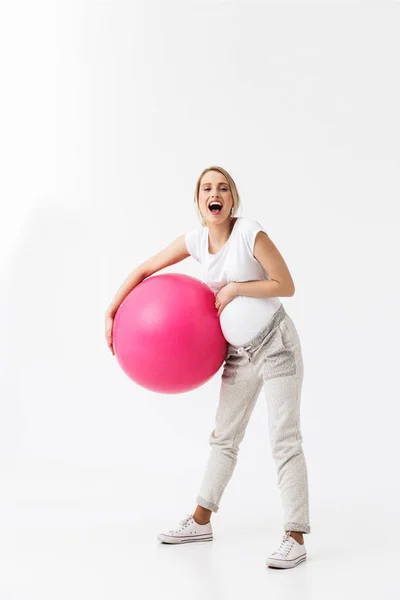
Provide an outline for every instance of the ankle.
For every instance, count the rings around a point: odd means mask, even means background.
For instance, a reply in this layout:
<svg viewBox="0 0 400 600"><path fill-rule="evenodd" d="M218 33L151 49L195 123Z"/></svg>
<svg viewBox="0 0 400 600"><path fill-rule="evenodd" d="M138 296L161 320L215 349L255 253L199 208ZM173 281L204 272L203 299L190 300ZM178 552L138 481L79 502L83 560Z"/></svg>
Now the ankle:
<svg viewBox="0 0 400 600"><path fill-rule="evenodd" d="M204 525L209 523L212 513L212 511L203 507L199 505L197 505L197 506L192 516L193 516L194 521L200 525Z"/></svg>
<svg viewBox="0 0 400 600"><path fill-rule="evenodd" d="M204 520L200 519L194 515L193 514L193 518L196 523L200 525L204 525L209 523L211 521L209 520Z"/></svg>
<svg viewBox="0 0 400 600"><path fill-rule="evenodd" d="M290 535L296 541L301 544L304 543L303 533L301 532L292 531L291 530Z"/></svg>

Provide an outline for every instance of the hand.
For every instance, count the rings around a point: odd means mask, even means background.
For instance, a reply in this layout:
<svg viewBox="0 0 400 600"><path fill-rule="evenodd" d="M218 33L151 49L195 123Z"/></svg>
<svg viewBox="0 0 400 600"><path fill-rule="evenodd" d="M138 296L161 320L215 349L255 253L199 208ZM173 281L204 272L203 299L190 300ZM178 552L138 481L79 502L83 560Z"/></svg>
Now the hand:
<svg viewBox="0 0 400 600"><path fill-rule="evenodd" d="M112 343L112 334L114 317L115 315L111 313L107 312L105 318L105 335L107 343L107 344L113 355L115 354L114 349Z"/></svg>
<svg viewBox="0 0 400 600"><path fill-rule="evenodd" d="M218 317L226 305L238 295L236 282L232 281L223 287L216 295L215 305L218 310Z"/></svg>

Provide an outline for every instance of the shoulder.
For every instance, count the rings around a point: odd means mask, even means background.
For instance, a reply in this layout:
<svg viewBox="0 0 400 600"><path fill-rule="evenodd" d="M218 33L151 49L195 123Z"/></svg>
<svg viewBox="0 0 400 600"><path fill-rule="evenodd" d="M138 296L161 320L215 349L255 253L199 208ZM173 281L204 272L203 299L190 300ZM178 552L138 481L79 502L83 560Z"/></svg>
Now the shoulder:
<svg viewBox="0 0 400 600"><path fill-rule="evenodd" d="M246 217L240 217L241 225L241 229L242 235L249 250L253 255L254 251L254 246L257 235L261 230L267 235L268 235L261 223L253 219Z"/></svg>
<svg viewBox="0 0 400 600"><path fill-rule="evenodd" d="M186 246L189 253L194 259L201 263L202 257L202 242L204 234L206 228L200 225L192 229L185 232L184 237Z"/></svg>
<svg viewBox="0 0 400 600"><path fill-rule="evenodd" d="M262 224L256 220L246 217L240 217L240 227L243 235L252 237L256 235L259 231L263 231L267 233Z"/></svg>
<svg viewBox="0 0 400 600"><path fill-rule="evenodd" d="M200 225L192 229L186 231L184 235L186 240L192 241L199 240L201 239L203 235L206 228Z"/></svg>
<svg viewBox="0 0 400 600"><path fill-rule="evenodd" d="M241 223L244 230L252 230L256 228L263 228L261 224L257 221L248 217L241 216L239 219Z"/></svg>

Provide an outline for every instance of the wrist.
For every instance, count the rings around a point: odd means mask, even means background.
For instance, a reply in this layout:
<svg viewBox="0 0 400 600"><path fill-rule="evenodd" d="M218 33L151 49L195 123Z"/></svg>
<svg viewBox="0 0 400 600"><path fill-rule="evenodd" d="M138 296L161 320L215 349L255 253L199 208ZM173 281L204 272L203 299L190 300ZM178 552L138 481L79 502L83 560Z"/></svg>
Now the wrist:
<svg viewBox="0 0 400 600"><path fill-rule="evenodd" d="M241 282L232 281L232 286L233 292L236 296L239 295L240 283Z"/></svg>

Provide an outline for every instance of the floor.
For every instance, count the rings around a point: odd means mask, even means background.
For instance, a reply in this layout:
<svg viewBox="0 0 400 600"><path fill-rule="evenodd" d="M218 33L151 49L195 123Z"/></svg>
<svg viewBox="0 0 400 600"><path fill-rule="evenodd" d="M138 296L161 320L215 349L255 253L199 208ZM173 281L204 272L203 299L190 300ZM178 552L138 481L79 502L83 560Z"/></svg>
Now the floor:
<svg viewBox="0 0 400 600"><path fill-rule="evenodd" d="M78 520L62 524L52 523L32 525L34 518L19 524L6 522L3 514L0 539L0 600L117 600L157 598L179 600L251 598L270 598L276 600L292 598L323 600L365 598L391 600L400 599L399 550L397 530L390 527L389 514L382 514L382 521L367 532L363 525L362 512L358 510L356 522L346 522L349 512L341 519L339 510L329 531L326 522L314 510L313 532L305 536L307 560L294 568L286 570L272 569L265 566L265 557L279 542L276 529L253 521L243 522L233 532L231 520L213 515L214 541L200 544L166 545L156 539L157 531L174 525L163 518L146 519L139 528L130 525L130 515L119 515L118 521L87 524Z"/></svg>

